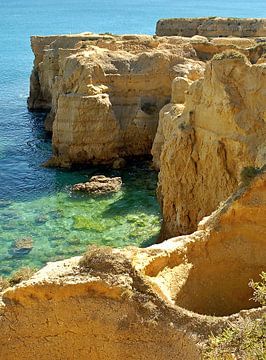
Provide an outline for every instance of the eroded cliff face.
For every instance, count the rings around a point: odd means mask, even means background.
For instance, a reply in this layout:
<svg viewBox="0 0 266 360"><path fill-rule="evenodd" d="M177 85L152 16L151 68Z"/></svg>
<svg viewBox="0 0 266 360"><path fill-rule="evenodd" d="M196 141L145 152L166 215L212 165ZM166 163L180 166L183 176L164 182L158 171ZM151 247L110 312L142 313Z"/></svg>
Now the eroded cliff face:
<svg viewBox="0 0 266 360"><path fill-rule="evenodd" d="M122 250L105 248L92 249L83 259L77 258L49 264L31 279L5 291L2 295L0 322L1 327L0 342L0 357L5 360L56 359L112 359L176 359L199 360L202 347L210 332L215 332L242 317L258 317L265 312L265 308L254 309L258 305L251 300L251 289L247 286L250 279L257 280L261 271L265 269L265 256L266 176L263 172L254 178L249 185L243 186L215 212L201 223L197 231L191 235L174 238L146 249L130 248Z"/></svg>
<svg viewBox="0 0 266 360"><path fill-rule="evenodd" d="M7 359L100 359L182 359L195 360L200 358L202 347L208 336L242 317L259 317L266 310L251 300L252 292L248 285L250 279L258 280L260 272L265 270L265 252L266 180L265 169L257 170L266 163L266 105L265 101L266 85L265 45L259 44L258 39L209 39L198 35L191 38L138 36L130 35L122 36L82 34L70 36L35 37L31 40L36 59L31 81L30 109L51 109L45 125L53 131L54 157L49 164L67 166L76 163L108 163L119 157L146 154L152 149L154 165L160 171L158 191L164 218L162 238L181 235L145 249L129 248L123 250L104 248L91 249L85 256L49 264L31 279L3 292L1 310L0 358ZM203 62L216 55L206 66Z"/></svg>
<svg viewBox="0 0 266 360"><path fill-rule="evenodd" d="M133 36L84 35L79 36L39 37L32 37L32 47L35 54L35 65L32 76L31 85L31 93L28 104L31 109L42 108L52 108L46 122L46 127L53 131L53 146L55 158L49 163L62 166L77 163L108 163L119 157L135 156L149 154L157 127L159 110L170 101L172 80L177 76L181 76L185 73L194 78L202 77L204 64L197 60L195 51L188 41L180 38L167 38L155 39L151 36Z"/></svg>
<svg viewBox="0 0 266 360"><path fill-rule="evenodd" d="M172 103L163 108L160 115L160 123L153 147L153 151L155 166L160 168L158 193L162 206L164 221L162 236L164 238L193 232L202 218L216 209L220 202L225 200L238 186L242 169L247 166L260 167L266 163L266 125L265 121L266 107L265 97L266 87L266 65L251 65L243 55L233 52L229 52L218 55L207 65L204 78L194 82L189 87L185 100L185 104L176 104L173 96Z"/></svg>
<svg viewBox="0 0 266 360"><path fill-rule="evenodd" d="M54 156L47 165L69 166L73 164L98 163L112 163L116 158L149 155L157 129L159 112L164 105L169 103L171 96L171 85L175 77L182 77L190 81L195 81L203 76L205 65L204 61L209 60L213 55L228 49L238 50L248 57L252 63L264 61L265 46L257 38L251 39L232 38L228 39L208 39L202 36L187 38L178 36L164 37L141 35L125 35L121 36L89 34L39 37L31 37L32 47L35 56L34 67L31 77L31 87L28 105L31 110L50 110L45 122L46 129L53 132L53 144ZM184 95L181 88L179 97Z"/></svg>
<svg viewBox="0 0 266 360"><path fill-rule="evenodd" d="M266 22L265 18L237 18L205 17L200 18L176 18L162 19L157 22L156 29L156 34L160 36L169 36L173 35L186 36L190 37L196 35L200 35L210 37L226 37L230 36L245 37L266 37Z"/></svg>

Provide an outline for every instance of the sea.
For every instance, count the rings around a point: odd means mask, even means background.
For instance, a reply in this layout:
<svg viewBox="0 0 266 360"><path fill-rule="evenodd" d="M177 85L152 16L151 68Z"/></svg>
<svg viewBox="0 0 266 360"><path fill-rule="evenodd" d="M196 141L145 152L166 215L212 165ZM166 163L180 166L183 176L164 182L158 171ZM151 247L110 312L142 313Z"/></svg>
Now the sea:
<svg viewBox="0 0 266 360"><path fill-rule="evenodd" d="M92 0L0 0L0 177L0 276L8 276L21 267L29 267L40 268L48 262L82 254L91 244L121 247L132 245L139 246L147 246L153 243L158 236L161 224L161 215L155 192L158 174L149 169L148 164L137 162L120 171L97 167L72 170L48 169L41 166L52 154L51 140L43 129L44 113L32 113L27 110L27 99L29 92L29 79L33 61L33 56L30 46L30 35L70 34L84 32L154 34L156 22L159 18L211 16L250 17L266 17L266 0L243 1L235 0L188 0L184 1L154 0L138 0L132 1L104 0L100 1ZM115 194L101 197L81 195L74 195L71 191L71 185L77 182L84 181L94 174L116 175L121 176L124 184L121 191ZM16 251L16 246L19 242L32 243L32 248L23 252Z"/></svg>

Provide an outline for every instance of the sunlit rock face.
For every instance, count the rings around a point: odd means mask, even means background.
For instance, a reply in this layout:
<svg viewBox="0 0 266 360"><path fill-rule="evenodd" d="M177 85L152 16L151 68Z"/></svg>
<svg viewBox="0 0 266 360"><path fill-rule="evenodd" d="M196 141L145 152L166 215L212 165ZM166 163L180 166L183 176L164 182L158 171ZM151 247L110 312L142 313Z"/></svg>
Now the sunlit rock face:
<svg viewBox="0 0 266 360"><path fill-rule="evenodd" d="M258 280L261 272L265 269L266 164L266 105L265 100L266 72L263 47L257 46L255 39L209 39L198 35L191 38L138 36L130 35L116 37L111 35L80 34L82 35L32 38L35 62L31 83L30 109L51 109L45 125L53 131L54 157L50 160L50 165L67 166L77 163L112 163L115 159L152 152L154 165L159 171L158 195L164 219L161 237L167 241L145 248L128 248L122 249L92 248L84 256L49 264L27 281L6 290L1 295L1 311L0 358L12 360L19 354L21 359L90 359L94 360L139 359L199 360L202 346L210 334L218 331L242 317L259 317L266 310L252 300L252 291L247 284L251 279ZM201 60L209 60L214 55L213 59L205 65Z"/></svg>
<svg viewBox="0 0 266 360"><path fill-rule="evenodd" d="M1 314L0 357L7 360L15 359L19 353L20 359L88 359L112 359L178 359L199 360L202 346L211 332L215 333L243 316L260 317L266 308L255 308L259 305L251 300L252 292L248 285L250 279L258 280L260 271L265 270L265 257L266 175L263 171L254 178L250 178L216 211L209 217L203 220L194 234L170 239L160 244L144 249L137 248L117 249L93 247L83 258L78 257L55 263L51 263L34 275L31 279L1 293L2 302L0 306Z"/></svg>
<svg viewBox="0 0 266 360"><path fill-rule="evenodd" d="M209 37L226 37L230 36L245 37L266 37L266 22L265 18L232 18L210 17L203 17L201 18L178 18L162 19L157 22L156 30L156 34L160 36L170 36L175 35L193 37L191 36L197 35Z"/></svg>
<svg viewBox="0 0 266 360"><path fill-rule="evenodd" d="M229 52L217 55L207 65L204 78L194 82L190 86L186 95L185 104L177 104L173 101L161 110L159 125L153 148L155 166L160 166L159 183L158 192L161 203L164 221L162 234L163 238L194 232L202 218L215 210L220 202L225 200L238 186L242 169L247 166L260 167L266 163L266 125L265 121L266 107L265 97L266 87L266 69L263 63L259 65L251 65L247 59L239 53ZM156 142L160 145L155 150Z"/></svg>
<svg viewBox="0 0 266 360"><path fill-rule="evenodd" d="M35 63L31 79L31 93L28 103L30 109L52 109L46 120L46 128L53 131L53 141L54 157L48 164L62 166L77 163L109 163L120 157L126 157L150 154L158 123L158 115L161 108L170 101L172 80L177 76L181 76L185 73L189 77L198 78L202 76L205 64L198 60L194 49L188 39L176 38L155 38L151 36L139 35L115 36L82 34L74 36L42 37L32 37L32 48L35 54Z"/></svg>

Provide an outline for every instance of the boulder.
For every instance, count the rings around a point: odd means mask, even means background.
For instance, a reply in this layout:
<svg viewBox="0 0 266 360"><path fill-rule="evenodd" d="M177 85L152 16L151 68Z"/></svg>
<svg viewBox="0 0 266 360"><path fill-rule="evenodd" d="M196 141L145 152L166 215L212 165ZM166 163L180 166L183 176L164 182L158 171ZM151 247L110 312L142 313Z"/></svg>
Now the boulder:
<svg viewBox="0 0 266 360"><path fill-rule="evenodd" d="M73 191L80 191L89 193L94 194L104 194L113 192L117 192L121 189L122 183L122 181L120 177L107 177L103 175L99 175L97 176L93 176L88 182L75 184L72 188Z"/></svg>
<svg viewBox="0 0 266 360"><path fill-rule="evenodd" d="M25 255L29 253L32 250L33 246L33 239L30 237L25 237L27 238L22 238L15 241L13 251L14 255Z"/></svg>

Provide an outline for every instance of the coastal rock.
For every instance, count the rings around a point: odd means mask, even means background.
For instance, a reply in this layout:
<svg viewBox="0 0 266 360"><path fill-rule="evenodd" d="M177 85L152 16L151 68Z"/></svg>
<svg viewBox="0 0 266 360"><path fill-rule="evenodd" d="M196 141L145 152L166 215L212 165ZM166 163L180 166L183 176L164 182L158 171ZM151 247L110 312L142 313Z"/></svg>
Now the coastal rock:
<svg viewBox="0 0 266 360"><path fill-rule="evenodd" d="M51 109L45 123L46 129L53 132L52 142L54 153L53 159L46 164L66 167L72 164L98 163L112 164L116 159L149 154L157 129L159 112L162 107L169 102L171 95L171 82L177 76L184 76L198 78L203 74L205 65L198 60L194 49L188 39L178 38L156 38L152 36L140 35L109 36L103 35L82 34L78 35L51 37L31 37L32 47L35 54L35 59L31 82L31 90L28 102L29 109Z"/></svg>
<svg viewBox="0 0 266 360"><path fill-rule="evenodd" d="M29 253L32 250L33 246L33 239L30 237L26 237L28 238L22 238L15 241L13 251L15 255L25 255Z"/></svg>
<svg viewBox="0 0 266 360"><path fill-rule="evenodd" d="M266 124L265 120L266 108L265 96L266 86L266 69L264 65L251 65L247 59L240 53L229 51L215 56L211 62L207 64L204 78L192 83L186 95L185 105L170 104L161 111L158 132L155 139L160 146L154 144L154 162L156 167L160 166L158 193L160 198L164 221L162 233L163 238L194 232L200 220L215 210L220 202L225 200L237 187L241 177L242 169L249 166L260 167L266 163Z"/></svg>
<svg viewBox="0 0 266 360"><path fill-rule="evenodd" d="M205 37L226 37L230 36L239 37L266 37L266 19L262 18L232 18L210 17L203 17L201 18L178 18L162 19L157 22L156 29L156 34L159 36L180 36L191 37L198 35Z"/></svg>
<svg viewBox="0 0 266 360"><path fill-rule="evenodd" d="M113 169L121 169L125 167L126 165L126 160L122 158L119 158L115 160L112 165Z"/></svg>
<svg viewBox="0 0 266 360"><path fill-rule="evenodd" d="M88 182L75 184L72 188L73 191L81 191L94 194L104 194L112 192L117 192L121 189L122 183L122 179L119 177L114 177L110 178L103 175L99 175L97 176L93 176Z"/></svg>
<svg viewBox="0 0 266 360"><path fill-rule="evenodd" d="M145 249L135 248L117 249L92 247L84 256L49 264L33 276L31 279L6 290L1 294L0 311L0 356L6 360L13 360L20 354L20 360L43 359L51 358L58 360L65 358L86 360L89 353L92 360L141 359L197 360L201 358L202 347L210 334L215 334L230 324L236 324L239 319L260 317L265 314L266 308L258 308L258 304L251 300L251 289L248 285L250 279L259 280L259 274L265 267L265 258L266 174L261 170L231 196L209 217L204 219L195 233L171 239Z"/></svg>
<svg viewBox="0 0 266 360"><path fill-rule="evenodd" d="M123 35L97 34L86 33L74 35L31 37L31 44L35 57L31 80L30 96L28 100L29 110L49 110L45 123L46 130L52 133L53 157L44 165L49 166L70 167L74 164L111 164L119 157L125 158L145 155L149 156L156 133L160 111L171 99L171 85L174 78L181 77L194 81L202 77L206 61L226 50L237 50L248 58L252 64L263 62L266 48L264 38L241 38L237 37L209 39L198 35L190 37L173 36ZM176 99L177 104L182 100Z"/></svg>
<svg viewBox="0 0 266 360"><path fill-rule="evenodd" d="M165 141L168 136L173 133L176 126L176 120L182 113L184 109L185 96L192 81L186 78L182 77L178 77L173 80L172 87L172 92L171 103L163 107L160 112L159 117L159 122L155 138L153 144L151 152L153 156L153 164L155 169L158 170L160 169L160 158L162 149Z"/></svg>

